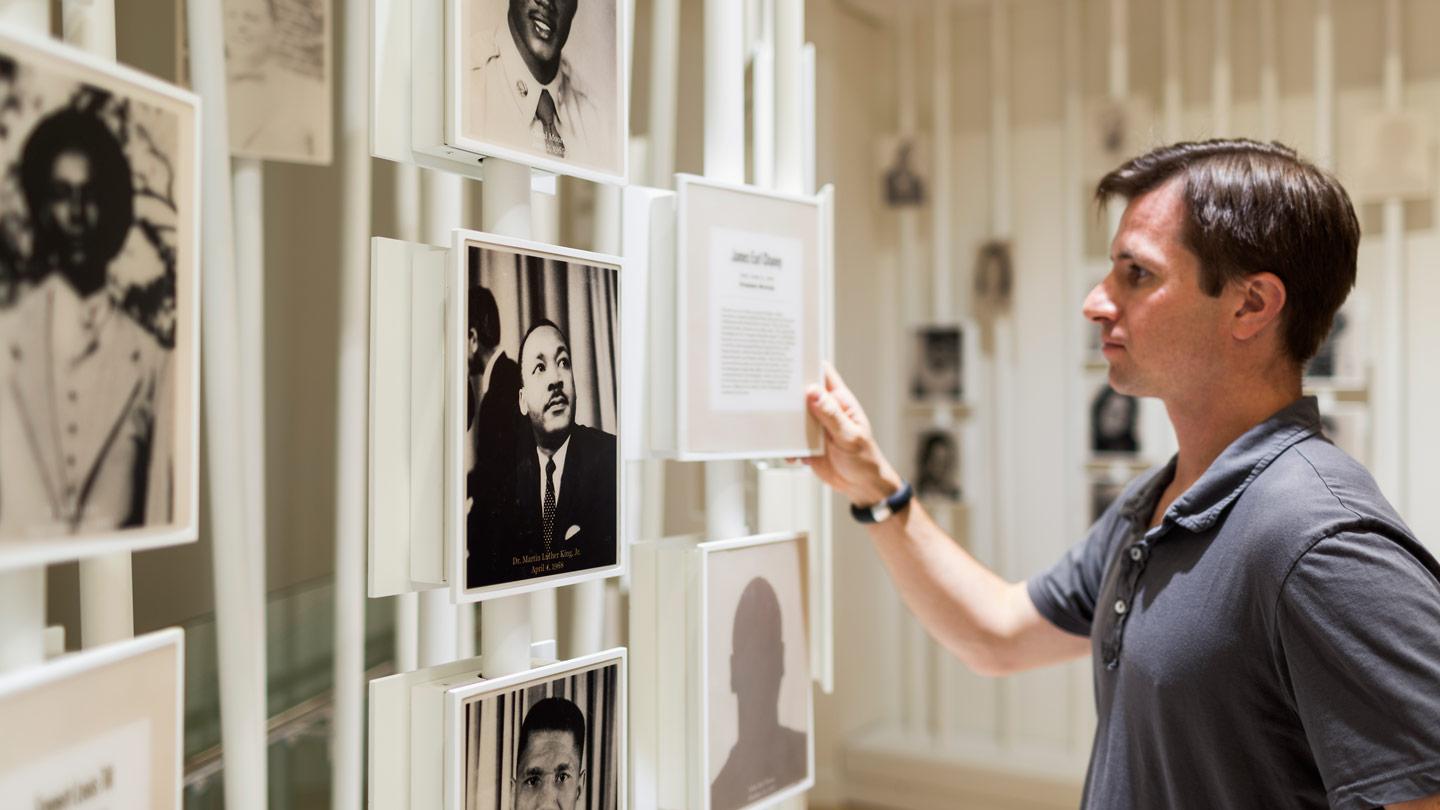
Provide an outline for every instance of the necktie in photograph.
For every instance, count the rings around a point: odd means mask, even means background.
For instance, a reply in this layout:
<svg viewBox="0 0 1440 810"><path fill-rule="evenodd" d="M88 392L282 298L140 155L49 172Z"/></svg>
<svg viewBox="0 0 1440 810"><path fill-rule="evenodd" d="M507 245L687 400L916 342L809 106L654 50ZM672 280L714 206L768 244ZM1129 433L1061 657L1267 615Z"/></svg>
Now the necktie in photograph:
<svg viewBox="0 0 1440 810"><path fill-rule="evenodd" d="M550 551L553 538L556 503L553 476L555 469L555 464L552 458L546 462L546 485L543 506L542 540L544 552Z"/></svg>
<svg viewBox="0 0 1440 810"><path fill-rule="evenodd" d="M563 158L565 154L565 145L558 131L557 124L557 111L553 98L547 88L541 92L537 105L535 117L541 124L544 132L546 150L549 155Z"/></svg>

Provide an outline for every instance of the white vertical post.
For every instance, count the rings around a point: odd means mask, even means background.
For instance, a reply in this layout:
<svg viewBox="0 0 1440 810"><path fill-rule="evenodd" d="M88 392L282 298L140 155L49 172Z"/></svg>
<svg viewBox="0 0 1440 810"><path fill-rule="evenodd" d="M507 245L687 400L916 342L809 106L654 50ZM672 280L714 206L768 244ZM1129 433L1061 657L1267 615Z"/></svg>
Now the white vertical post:
<svg viewBox="0 0 1440 810"><path fill-rule="evenodd" d="M341 171L340 296L336 401L335 600L333 678L334 716L331 732L331 806L337 810L357 810L363 806L364 786L366 556L368 380L370 222L372 210L372 180L368 125L369 8L363 0L343 2L339 76L342 83L335 154ZM418 178L411 169L409 197L404 182L397 175L397 201L402 217L410 217L418 233ZM415 635L414 594L408 594L412 611L408 627L397 614L396 636ZM414 651L407 662L396 657L401 671L415 667Z"/></svg>
<svg viewBox="0 0 1440 810"><path fill-rule="evenodd" d="M901 654L900 669L902 684L901 725L909 735L920 735L927 731L929 684L925 659L928 641L917 620L903 607L899 614L901 625L899 629ZM914 144L918 132L917 49L914 44L921 34L914 3L905 2L899 8L899 23L896 33L899 137ZM899 251L899 277L902 294L901 322L909 325L918 313L917 301L923 295L915 269L919 266L920 214L915 208L906 206L898 211Z"/></svg>
<svg viewBox="0 0 1440 810"><path fill-rule="evenodd" d="M775 0L757 0L746 7L754 16L752 28L754 40L751 44L751 110L753 162L753 181L756 186L773 187L776 168L776 117L777 109L776 86L776 49L774 17Z"/></svg>
<svg viewBox="0 0 1440 810"><path fill-rule="evenodd" d="M744 120L743 5L730 0L705 0L704 169L707 178L739 184L744 181ZM746 534L744 488L744 461L707 462L705 470L707 539L717 539L740 536Z"/></svg>
<svg viewBox="0 0 1440 810"><path fill-rule="evenodd" d="M1180 140L1182 131L1183 103L1181 69L1183 46L1181 34L1181 12L1179 0L1163 0L1161 12L1162 17L1163 89L1163 123L1166 142L1173 143Z"/></svg>
<svg viewBox="0 0 1440 810"><path fill-rule="evenodd" d="M1409 423L1408 388L1406 381L1408 373L1406 298L1407 291L1404 234L1404 203L1399 197L1384 200L1382 211L1384 254L1383 308L1387 316L1381 319L1381 351L1379 357L1377 402L1384 408L1383 416L1371 420L1376 432L1376 479L1400 510L1408 506L1407 465ZM1385 50L1383 72L1383 96L1386 113L1399 113L1403 106L1402 13L1400 0L1384 0Z"/></svg>
<svg viewBox="0 0 1440 810"><path fill-rule="evenodd" d="M1227 137L1232 129L1230 124L1232 88L1231 42L1231 9L1230 0L1214 0L1214 20L1212 66L1212 123L1214 135L1218 137Z"/></svg>
<svg viewBox="0 0 1440 810"><path fill-rule="evenodd" d="M1277 61L1278 37L1275 0L1258 0L1260 52L1260 71L1259 90L1261 121L1261 138L1267 141L1279 139L1279 86Z"/></svg>
<svg viewBox="0 0 1440 810"><path fill-rule="evenodd" d="M89 647L132 637L134 633L133 616L133 584L131 556L127 551L81 560L79 565L81 600L81 632L83 645ZM113 0L64 0L61 5L63 38L67 42L109 61L115 59L114 12Z"/></svg>
<svg viewBox="0 0 1440 810"><path fill-rule="evenodd" d="M235 306L238 295L232 226L223 28L220 5L212 0L189 0L187 8L192 84L197 94L206 100L202 110L202 259L204 270L202 312L205 328L202 365L206 410L207 469L212 496L209 506L214 573L221 690L222 744L226 753L225 804L230 807L264 807L267 793L264 571L252 556L247 540L243 492L245 487L243 438L235 426L242 424L238 371L240 333Z"/></svg>
<svg viewBox="0 0 1440 810"><path fill-rule="evenodd" d="M46 567L36 567L0 572L0 673L42 664L45 658L46 582ZM49 0L2 0L0 4L0 23L48 37L50 26Z"/></svg>
<svg viewBox="0 0 1440 810"><path fill-rule="evenodd" d="M558 244L560 234L560 210L559 183L554 194L535 190L530 193L530 209L531 213L529 237L540 243ZM558 588L546 588L529 593L531 632L531 643L547 640L559 641Z"/></svg>
<svg viewBox="0 0 1440 810"><path fill-rule="evenodd" d="M451 601L448 588L425 590L419 594L418 615L418 665L424 667L455 661L459 654L458 632L460 611L469 606L457 606ZM461 224L464 201L463 177L448 173L429 169L421 171L421 189L423 241L434 246L450 245L452 230Z"/></svg>
<svg viewBox="0 0 1440 810"><path fill-rule="evenodd" d="M1323 168L1333 170L1335 166L1334 106L1335 100L1334 45L1332 0L1316 0L1313 36L1314 40L1315 145L1315 162Z"/></svg>
<svg viewBox="0 0 1440 810"><path fill-rule="evenodd" d="M245 480L244 497L246 540L257 571L264 571L266 529L265 488L264 279L263 167L261 161L251 158L232 159L232 210L234 218L235 260L238 294L235 304L239 321L239 371L242 394L242 422L236 426L244 437L242 467Z"/></svg>
<svg viewBox="0 0 1440 810"><path fill-rule="evenodd" d="M1129 60L1128 37L1129 33L1128 16L1128 0L1110 0L1109 10L1110 14L1109 28L1110 38L1108 56L1108 87L1110 98L1117 101L1125 99L1129 92L1128 76Z"/></svg>
<svg viewBox="0 0 1440 810"><path fill-rule="evenodd" d="M530 667L531 617L529 596L521 595L488 600L480 608L482 667L487 678L524 671ZM482 185L482 228L492 233L527 238L531 235L531 172L526 166L487 157L484 166L484 179Z"/></svg>
<svg viewBox="0 0 1440 810"><path fill-rule="evenodd" d="M680 0L651 0L651 12L648 129L649 145L648 176L643 180L653 186L669 187L674 172L678 94L680 23Z"/></svg>
<svg viewBox="0 0 1440 810"><path fill-rule="evenodd" d="M774 90L776 139L775 154L776 188L793 193L813 193L813 189L805 187L804 173L807 150L813 150L813 143L806 143L804 121L804 98L803 55L805 44L805 0L775 0L773 36L775 59Z"/></svg>
<svg viewBox="0 0 1440 810"><path fill-rule="evenodd" d="M421 184L419 167L412 163L397 163L395 167L395 206L397 213L397 235L403 241L418 242L421 237ZM416 592L405 592L394 597L395 619L395 656L397 672L405 672L418 668L419 640L418 636L419 598ZM365 482L362 477L358 482L350 482L350 486L360 486L357 496L363 503ZM364 230L367 247L369 230L368 212ZM359 526L357 530L362 532L358 540L364 543L363 526ZM357 266L364 267L368 263L362 258ZM342 394L342 404L352 394ZM341 476L345 475L348 468L341 466ZM369 157L367 148L366 153L367 179ZM358 315L362 320L368 316L363 312ZM340 446L341 453L351 452ZM357 418L363 418L365 413L361 412ZM342 508L353 508L352 504ZM361 558L363 574L363 552Z"/></svg>

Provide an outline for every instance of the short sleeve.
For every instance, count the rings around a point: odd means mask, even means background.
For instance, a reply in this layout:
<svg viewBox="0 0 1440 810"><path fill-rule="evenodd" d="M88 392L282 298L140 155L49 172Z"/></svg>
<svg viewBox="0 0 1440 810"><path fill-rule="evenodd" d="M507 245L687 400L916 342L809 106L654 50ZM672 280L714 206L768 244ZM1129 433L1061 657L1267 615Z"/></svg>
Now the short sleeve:
<svg viewBox="0 0 1440 810"><path fill-rule="evenodd" d="M1369 533L1338 534L1314 544L1296 563L1282 586L1275 614L1275 632L1280 664L1332 808L1372 808L1440 793L1440 565L1413 540Z"/></svg>
<svg viewBox="0 0 1440 810"><path fill-rule="evenodd" d="M1118 530L1117 505L1121 499L1117 500L1092 528L1088 536L1074 546L1047 570L1027 580L1027 591L1039 613L1061 630L1084 637L1089 636L1113 538Z"/></svg>

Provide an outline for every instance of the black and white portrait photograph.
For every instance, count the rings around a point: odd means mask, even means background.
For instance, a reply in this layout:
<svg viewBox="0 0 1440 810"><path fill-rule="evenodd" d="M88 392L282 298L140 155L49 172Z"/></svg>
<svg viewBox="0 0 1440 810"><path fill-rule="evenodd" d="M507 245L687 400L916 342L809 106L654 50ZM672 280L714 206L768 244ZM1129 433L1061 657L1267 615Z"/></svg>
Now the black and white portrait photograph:
<svg viewBox="0 0 1440 810"><path fill-rule="evenodd" d="M1118 497L1122 494L1126 484L1102 477L1090 478L1090 522L1093 523L1098 520Z"/></svg>
<svg viewBox="0 0 1440 810"><path fill-rule="evenodd" d="M1005 240L988 240L983 242L977 251L973 285L975 296L974 308L980 317L986 319L1009 312L1011 308L1014 283L1011 244Z"/></svg>
<svg viewBox="0 0 1440 810"><path fill-rule="evenodd" d="M177 532L193 531L196 410L195 119L193 97L128 71L102 70L52 47L35 48L0 36L0 211L0 544L61 538L85 538L154 545Z"/></svg>
<svg viewBox="0 0 1440 810"><path fill-rule="evenodd" d="M773 535L704 545L704 602L705 742L704 772L708 789L701 801L711 810L736 810L802 790L812 782L810 683L806 606L805 544L803 535Z"/></svg>
<svg viewBox="0 0 1440 810"><path fill-rule="evenodd" d="M463 743L459 809L464 810L624 810L624 680L621 661L612 655L606 660L544 676L498 692L492 690L461 701Z"/></svg>
<svg viewBox="0 0 1440 810"><path fill-rule="evenodd" d="M1136 454L1141 452L1139 428L1139 402L1136 398L1117 392L1106 383L1098 391L1091 403L1090 423L1091 451L1096 454Z"/></svg>
<svg viewBox="0 0 1440 810"><path fill-rule="evenodd" d="M916 401L937 402L960 402L964 396L964 332L959 325L921 326L914 334L911 382L911 398Z"/></svg>
<svg viewBox="0 0 1440 810"><path fill-rule="evenodd" d="M331 0L224 0L228 119L231 152L238 156L294 162L329 164L332 152L331 55Z"/></svg>
<svg viewBox="0 0 1440 810"><path fill-rule="evenodd" d="M1305 382L1311 386L1338 388L1359 388L1365 385L1365 344L1363 308L1358 302L1352 302L1334 315L1330 331L1305 369Z"/></svg>
<svg viewBox="0 0 1440 810"><path fill-rule="evenodd" d="M459 146L560 173L624 176L627 123L626 94L621 78L623 45L618 0L444 0L452 3L461 32L457 84L462 95L451 103L458 116Z"/></svg>
<svg viewBox="0 0 1440 810"><path fill-rule="evenodd" d="M924 500L959 502L963 499L960 483L960 445L958 432L950 428L931 426L926 426L917 431L914 443L915 449L915 462L912 478L915 494Z"/></svg>
<svg viewBox="0 0 1440 810"><path fill-rule="evenodd" d="M618 566L618 542L618 265L591 264L559 254L470 240L463 243L465 267L464 355L466 359L464 398L465 521L463 579L466 592L506 584L564 577Z"/></svg>
<svg viewBox="0 0 1440 810"><path fill-rule="evenodd" d="M907 136L895 134L881 138L878 143L876 159L881 169L880 183L882 200L888 208L911 208L924 206L926 200L927 180L929 170L927 142L919 136Z"/></svg>

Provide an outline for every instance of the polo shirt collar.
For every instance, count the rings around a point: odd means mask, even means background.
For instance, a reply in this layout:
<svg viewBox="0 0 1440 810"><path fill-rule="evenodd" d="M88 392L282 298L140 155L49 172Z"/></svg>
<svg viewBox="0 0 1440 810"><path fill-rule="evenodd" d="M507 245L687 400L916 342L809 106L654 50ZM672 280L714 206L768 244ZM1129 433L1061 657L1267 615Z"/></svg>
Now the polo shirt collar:
<svg viewBox="0 0 1440 810"><path fill-rule="evenodd" d="M1202 476L1170 505L1163 520L1196 533L1206 531L1216 523L1225 510L1278 456L1298 442L1320 431L1320 415L1316 397L1305 395L1240 436L1216 458ZM1172 457L1168 464L1141 486L1123 508L1121 513L1133 521L1148 522L1159 493L1173 478L1177 457Z"/></svg>

